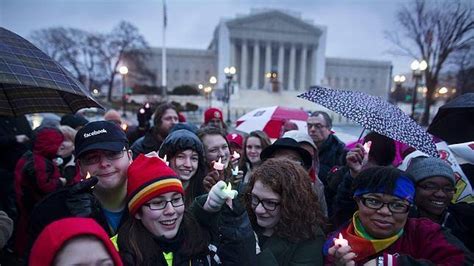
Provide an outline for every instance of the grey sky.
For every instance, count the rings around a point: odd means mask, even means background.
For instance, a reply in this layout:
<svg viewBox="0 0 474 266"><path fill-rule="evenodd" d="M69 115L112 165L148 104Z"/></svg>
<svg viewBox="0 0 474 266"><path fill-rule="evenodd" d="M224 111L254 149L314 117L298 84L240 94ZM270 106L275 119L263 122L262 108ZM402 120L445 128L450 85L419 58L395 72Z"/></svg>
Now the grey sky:
<svg viewBox="0 0 474 266"><path fill-rule="evenodd" d="M268 0L247 0L243 1L229 0L167 0L168 17L167 47L175 47L205 49L209 44L215 27L221 18L231 18L239 14L249 14L251 8L273 8L286 9L301 13L302 18L314 21L315 24L328 26L328 35L326 49L326 56L333 57L385 60L391 61L394 66L394 73L409 72L409 64L413 59L390 55L387 51L394 47L384 37L384 30L396 30L395 11L401 6L410 2L409 0ZM32 30L55 26L74 27L93 31L108 32L123 19L137 26L151 46L161 46L162 0L0 0L0 25L27 38Z"/></svg>

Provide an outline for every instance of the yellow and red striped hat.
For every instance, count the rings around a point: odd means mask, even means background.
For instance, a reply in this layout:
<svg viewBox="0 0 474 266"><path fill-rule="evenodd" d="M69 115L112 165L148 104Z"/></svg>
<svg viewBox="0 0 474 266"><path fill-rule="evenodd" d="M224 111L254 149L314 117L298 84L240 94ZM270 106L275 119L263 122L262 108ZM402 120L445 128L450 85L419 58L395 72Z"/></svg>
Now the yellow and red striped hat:
<svg viewBox="0 0 474 266"><path fill-rule="evenodd" d="M148 157L141 154L132 162L128 169L127 194L129 212L132 216L139 210L142 205L154 198L169 192L177 192L185 195L181 181L178 179L178 175L159 158L157 157Z"/></svg>

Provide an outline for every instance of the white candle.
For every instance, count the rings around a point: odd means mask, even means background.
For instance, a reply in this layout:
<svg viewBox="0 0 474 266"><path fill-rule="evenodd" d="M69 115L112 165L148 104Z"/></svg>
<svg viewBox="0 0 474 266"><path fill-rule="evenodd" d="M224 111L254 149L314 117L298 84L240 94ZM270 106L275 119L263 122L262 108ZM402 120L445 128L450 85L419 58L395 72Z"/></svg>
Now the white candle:
<svg viewBox="0 0 474 266"><path fill-rule="evenodd" d="M347 240L343 238L341 233L339 233L339 238L334 238L334 245L336 245L340 247L348 246L348 242Z"/></svg>
<svg viewBox="0 0 474 266"><path fill-rule="evenodd" d="M239 169L238 165L233 169L232 170L232 175L236 176L237 174L238 176Z"/></svg>
<svg viewBox="0 0 474 266"><path fill-rule="evenodd" d="M238 159L240 158L240 154L238 152L234 151L232 155L233 158Z"/></svg>
<svg viewBox="0 0 474 266"><path fill-rule="evenodd" d="M216 170L222 171L224 168L224 164L222 164L222 161L220 156L218 161L214 163L213 168Z"/></svg>
<svg viewBox="0 0 474 266"><path fill-rule="evenodd" d="M369 141L367 142L363 145L363 146L366 153L369 154L372 142L373 141Z"/></svg>

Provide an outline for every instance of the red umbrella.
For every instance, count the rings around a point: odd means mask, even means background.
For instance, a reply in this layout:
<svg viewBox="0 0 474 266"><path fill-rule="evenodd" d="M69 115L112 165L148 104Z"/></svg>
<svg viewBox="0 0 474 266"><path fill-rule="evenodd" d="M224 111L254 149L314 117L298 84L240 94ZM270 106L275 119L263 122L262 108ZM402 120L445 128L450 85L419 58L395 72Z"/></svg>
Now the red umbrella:
<svg viewBox="0 0 474 266"><path fill-rule="evenodd" d="M236 130L247 133L256 130L261 130L267 133L270 138L278 138L281 132L281 128L286 121L292 122L297 125L299 130L306 129L306 121L308 117L308 113L305 111L300 109L277 106L270 107L258 108L240 117L236 122Z"/></svg>

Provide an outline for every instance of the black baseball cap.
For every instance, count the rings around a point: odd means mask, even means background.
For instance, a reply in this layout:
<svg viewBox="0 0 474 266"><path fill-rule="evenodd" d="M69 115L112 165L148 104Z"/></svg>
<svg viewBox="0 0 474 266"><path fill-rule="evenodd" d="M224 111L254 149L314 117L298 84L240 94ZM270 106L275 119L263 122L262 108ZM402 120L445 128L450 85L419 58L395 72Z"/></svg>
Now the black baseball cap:
<svg viewBox="0 0 474 266"><path fill-rule="evenodd" d="M125 133L122 128L113 123L109 121L96 121L88 123L82 128L77 132L75 139L75 154L77 158L81 156L84 153L91 150L97 150L120 151L127 147L128 147L128 140Z"/></svg>

